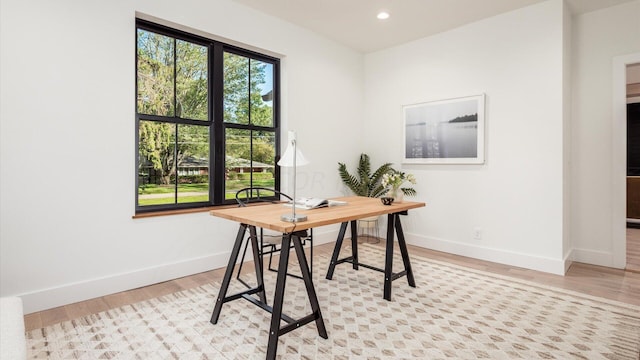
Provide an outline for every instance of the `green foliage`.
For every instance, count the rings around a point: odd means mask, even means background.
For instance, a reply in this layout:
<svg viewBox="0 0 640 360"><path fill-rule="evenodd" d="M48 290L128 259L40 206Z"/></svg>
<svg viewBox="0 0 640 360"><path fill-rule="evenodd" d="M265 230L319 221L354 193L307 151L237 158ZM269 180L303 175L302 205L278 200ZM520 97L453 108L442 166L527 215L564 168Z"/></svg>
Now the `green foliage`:
<svg viewBox="0 0 640 360"><path fill-rule="evenodd" d="M266 82L266 77L272 74L272 65L232 53L224 53L224 121L228 123L247 124L269 127L273 126L273 106L262 99L261 88ZM226 156L238 159L246 159L268 164L275 164L275 133L268 131L254 131L229 128L225 129L226 137Z"/></svg>
<svg viewBox="0 0 640 360"><path fill-rule="evenodd" d="M151 167L156 174L160 176L162 184L171 184L171 176L175 176L175 169L181 165L186 158L191 157L199 159L204 159L208 158L209 147L208 138L208 127L204 127L191 125L174 124L150 121L139 121L139 162L140 172L144 172L144 167ZM176 128L178 133L176 138Z"/></svg>
<svg viewBox="0 0 640 360"><path fill-rule="evenodd" d="M373 173L371 173L371 166L369 156L366 154L361 154L360 157L358 167L355 175L350 174L344 163L339 163L339 174L344 184L355 194L359 196L374 197L381 197L387 190L382 186L381 181L383 175L392 171L391 163L386 163L382 165Z"/></svg>
<svg viewBox="0 0 640 360"><path fill-rule="evenodd" d="M230 193L234 195L230 198L235 198L236 191L250 186L259 187L274 188L275 184L275 180L273 177L268 179L253 179L253 181L248 179L242 180L227 180L225 186L227 195Z"/></svg>
<svg viewBox="0 0 640 360"><path fill-rule="evenodd" d="M179 178L179 183L182 184L208 184L209 176L207 175L180 175ZM175 177L172 177L172 180L175 180Z"/></svg>
<svg viewBox="0 0 640 360"><path fill-rule="evenodd" d="M269 127L273 126L273 108L262 99L261 86L266 83L266 75L272 73L272 65L253 59L231 53L224 53L224 118L225 122L241 124L249 124Z"/></svg>
<svg viewBox="0 0 640 360"><path fill-rule="evenodd" d="M138 30L138 99L137 104L139 113L163 116L172 116L197 120L208 120L208 88L207 62L208 52L207 47L144 30Z"/></svg>
<svg viewBox="0 0 640 360"><path fill-rule="evenodd" d="M174 116L174 63L174 42L173 38L140 29L138 31L138 89L137 104L139 113L150 114L165 116Z"/></svg>
<svg viewBox="0 0 640 360"><path fill-rule="evenodd" d="M139 126L139 166L141 171L146 166L151 166L161 177L162 184L169 184L172 173L174 160L173 161L174 153L170 151L172 145L175 141L175 128L173 124L144 121L140 121Z"/></svg>
<svg viewBox="0 0 640 360"><path fill-rule="evenodd" d="M404 195L409 196L415 196L417 193L415 189L413 188L399 188L403 191Z"/></svg>
<svg viewBox="0 0 640 360"><path fill-rule="evenodd" d="M199 120L208 120L208 96L207 47L191 43L184 41L176 40L176 53L177 57L176 64L176 116L183 118Z"/></svg>
<svg viewBox="0 0 640 360"><path fill-rule="evenodd" d="M271 165L275 164L275 132L255 131L227 128L226 133L226 143L227 167L233 167L242 165L244 160L254 159L252 160Z"/></svg>
<svg viewBox="0 0 640 360"><path fill-rule="evenodd" d="M257 172L253 173L240 173L236 174L236 179L239 180L249 180L253 177L254 181L261 180L268 180L273 179L273 174L269 172L265 173L261 172Z"/></svg>
<svg viewBox="0 0 640 360"><path fill-rule="evenodd" d="M178 124L147 120L139 120L139 162L139 172L157 181L162 185L170 185L175 181L176 171L187 159L208 159L210 151L210 127L204 123L210 119L208 97L208 60L209 54L208 47L138 28L137 37L137 112L143 114L203 121L201 125ZM240 55L224 52L223 119L227 123L274 127L273 101L265 96L273 87L268 86L273 83L273 64L267 63ZM275 166L275 131L243 130L225 127L227 167L234 158L244 163L250 160ZM208 178L179 176L180 183L191 183L208 182ZM273 175L254 173L254 181L274 182ZM230 172L227 180L237 179L237 175Z"/></svg>
<svg viewBox="0 0 640 360"><path fill-rule="evenodd" d="M273 174L274 173L268 172L261 172L259 173L254 173L253 175L253 179L256 180L268 180L272 181L274 179Z"/></svg>
<svg viewBox="0 0 640 360"><path fill-rule="evenodd" d="M188 118L198 120L208 120L207 73L207 47L195 44L139 29L138 34L138 99L137 104L139 113L163 116ZM207 158L209 150L209 126L181 125L150 121L140 121L139 130L139 161L140 169L150 167L161 180L161 184L170 184L176 168L188 157Z"/></svg>

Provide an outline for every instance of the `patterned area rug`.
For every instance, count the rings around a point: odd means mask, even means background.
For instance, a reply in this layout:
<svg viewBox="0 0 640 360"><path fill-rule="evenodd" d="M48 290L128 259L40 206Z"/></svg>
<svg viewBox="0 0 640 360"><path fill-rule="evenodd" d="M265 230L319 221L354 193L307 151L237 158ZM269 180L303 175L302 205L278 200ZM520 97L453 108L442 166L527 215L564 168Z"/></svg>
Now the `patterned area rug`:
<svg viewBox="0 0 640 360"><path fill-rule="evenodd" d="M364 268L354 272L350 264L337 265L332 281L324 279L329 260L328 256L318 256L314 262L314 282L330 339L319 338L314 322L282 336L278 346L278 359L399 359L410 358L433 359L623 359L638 360L640 351L640 307L532 284L411 255L417 288L408 287L405 277L394 281L391 303L382 299L383 274ZM247 301L239 300L224 304L218 325L209 322L219 284L213 284L168 295L28 332L27 337L29 359L265 359L270 315ZM290 277L287 282L284 312L295 317L309 314L310 309L302 281ZM359 247L361 261L383 268L384 251L362 243ZM275 279L274 273L266 271L267 300L272 300ZM394 260L395 270L401 269L403 262L399 257Z"/></svg>

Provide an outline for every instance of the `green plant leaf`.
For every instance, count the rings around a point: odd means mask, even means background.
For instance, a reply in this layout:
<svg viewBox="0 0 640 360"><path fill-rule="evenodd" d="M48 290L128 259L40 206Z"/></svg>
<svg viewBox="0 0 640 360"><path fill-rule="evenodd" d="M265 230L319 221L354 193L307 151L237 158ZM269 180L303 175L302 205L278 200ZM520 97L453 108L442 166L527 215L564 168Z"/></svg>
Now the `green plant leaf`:
<svg viewBox="0 0 640 360"><path fill-rule="evenodd" d="M345 185L352 191L356 194L362 193L361 192L362 185L358 178L350 174L346 168L346 165L342 163L339 163L339 173L342 180Z"/></svg>
<svg viewBox="0 0 640 360"><path fill-rule="evenodd" d="M415 196L417 193L415 189L411 188L401 188L402 192L407 196Z"/></svg>
<svg viewBox="0 0 640 360"><path fill-rule="evenodd" d="M356 170L357 176L351 175L346 168L345 163L339 163L339 174L344 184L356 195L370 197L379 197L385 194L386 190L381 184L382 176L392 170L391 163L386 163L381 166L372 174L371 169L370 159L368 155L364 153L360 155L358 166Z"/></svg>

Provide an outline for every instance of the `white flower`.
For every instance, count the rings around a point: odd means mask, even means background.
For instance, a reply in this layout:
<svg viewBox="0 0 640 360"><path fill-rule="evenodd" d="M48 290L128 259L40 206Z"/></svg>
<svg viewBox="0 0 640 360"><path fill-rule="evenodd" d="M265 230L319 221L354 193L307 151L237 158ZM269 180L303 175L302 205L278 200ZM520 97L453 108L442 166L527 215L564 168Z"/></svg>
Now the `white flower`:
<svg viewBox="0 0 640 360"><path fill-rule="evenodd" d="M402 172L393 170L392 172L383 175L381 182L384 188L391 187L394 189L398 189L405 181L412 183L410 184L415 184L416 180L413 174L406 174Z"/></svg>

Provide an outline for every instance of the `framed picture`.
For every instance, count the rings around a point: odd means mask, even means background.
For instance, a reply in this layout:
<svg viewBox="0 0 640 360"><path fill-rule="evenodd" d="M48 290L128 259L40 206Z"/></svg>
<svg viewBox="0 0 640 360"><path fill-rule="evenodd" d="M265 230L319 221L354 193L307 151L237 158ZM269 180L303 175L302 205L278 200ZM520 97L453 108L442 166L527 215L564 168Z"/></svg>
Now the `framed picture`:
<svg viewBox="0 0 640 360"><path fill-rule="evenodd" d="M404 122L404 150L403 163L410 164L484 164L484 117L485 95L480 95L436 101L403 106Z"/></svg>

